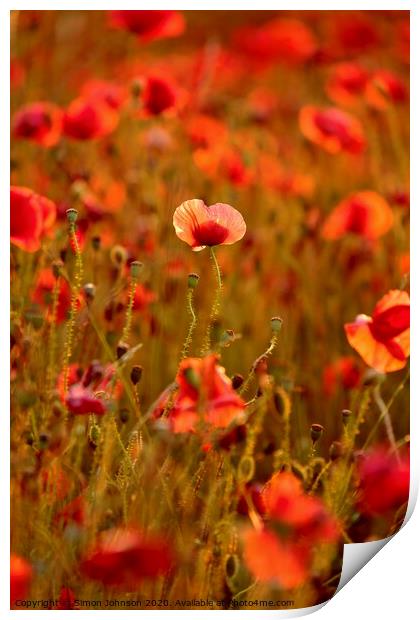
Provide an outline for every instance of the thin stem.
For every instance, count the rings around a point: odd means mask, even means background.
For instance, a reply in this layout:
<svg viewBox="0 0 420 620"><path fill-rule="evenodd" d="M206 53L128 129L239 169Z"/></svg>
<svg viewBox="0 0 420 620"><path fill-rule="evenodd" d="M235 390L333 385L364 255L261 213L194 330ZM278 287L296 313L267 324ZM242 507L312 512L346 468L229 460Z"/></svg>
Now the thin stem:
<svg viewBox="0 0 420 620"><path fill-rule="evenodd" d="M56 351L56 327L58 306L60 287L60 279L59 277L55 279L52 301L52 305L50 327L49 333L48 354L47 377L46 375L47 392L48 398L52 390L54 378L55 359Z"/></svg>
<svg viewBox="0 0 420 620"><path fill-rule="evenodd" d="M210 349L211 345L211 332L214 324L219 315L221 298L223 286L221 271L219 266L214 248L210 246L210 255L213 262L213 266L216 276L217 286L214 299L210 313L208 326L206 330L205 338L202 349L202 355L206 354Z"/></svg>
<svg viewBox="0 0 420 620"><path fill-rule="evenodd" d="M382 417L384 421L388 439L396 455L398 462L400 461L398 453L398 448L396 442L395 435L393 430L392 423L388 409L385 403L382 398L379 385L377 385L373 390L373 397L377 405Z"/></svg>
<svg viewBox="0 0 420 620"><path fill-rule="evenodd" d="M137 286L137 281L134 279L130 279L130 286L129 297L127 307L125 320L125 324L123 330L121 340L125 344L128 340L130 332L132 320L132 314L135 294Z"/></svg>
<svg viewBox="0 0 420 620"><path fill-rule="evenodd" d="M257 369L260 362L273 353L278 341L278 333L274 332L271 337L269 345L265 352L260 355L254 362L252 365L248 375L239 390L239 394L244 394L247 390L252 379Z"/></svg>
<svg viewBox="0 0 420 620"><path fill-rule="evenodd" d="M181 360L185 359L188 355L190 346L192 341L192 337L197 323L197 318L194 310L193 303L193 289L189 288L187 292L187 307L189 312L191 316L191 320L188 331L182 350L181 356Z"/></svg>

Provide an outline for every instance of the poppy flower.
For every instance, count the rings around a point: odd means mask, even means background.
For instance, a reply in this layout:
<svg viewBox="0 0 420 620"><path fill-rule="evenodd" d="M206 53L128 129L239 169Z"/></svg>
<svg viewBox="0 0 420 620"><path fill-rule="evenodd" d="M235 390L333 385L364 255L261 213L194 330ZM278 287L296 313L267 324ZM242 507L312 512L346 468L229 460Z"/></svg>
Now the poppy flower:
<svg viewBox="0 0 420 620"><path fill-rule="evenodd" d="M14 607L17 600L26 598L28 594L33 574L33 570L29 562L19 555L11 554L10 559L10 602L12 607Z"/></svg>
<svg viewBox="0 0 420 620"><path fill-rule="evenodd" d="M240 423L243 419L245 404L233 388L231 381L225 374L225 370L218 362L218 358L214 353L202 358L185 358L181 363L175 380L178 388L173 399L173 403L168 415L172 430L176 433L194 431L201 422L217 428L226 428L234 421ZM161 412L169 396L168 392L163 399L159 399L158 407Z"/></svg>
<svg viewBox="0 0 420 620"><path fill-rule="evenodd" d="M156 300L156 294L151 290L140 283L138 283L136 289L134 296L133 303L133 311L143 312L147 309L150 304Z"/></svg>
<svg viewBox="0 0 420 620"><path fill-rule="evenodd" d="M39 272L32 297L32 300L36 303L48 308L48 318L51 319L52 295L56 280L55 276L50 268L45 268ZM69 284L64 278L60 278L56 319L57 323L60 323L66 320L71 303L71 292Z"/></svg>
<svg viewBox="0 0 420 620"><path fill-rule="evenodd" d="M333 210L326 219L322 228L322 235L325 239L334 240L341 238L348 233L352 233L363 237L369 240L375 240L387 233L392 227L394 223L394 218L392 210L386 200L374 191L360 191L352 194L340 202Z"/></svg>
<svg viewBox="0 0 420 620"><path fill-rule="evenodd" d="M57 604L56 609L64 610L69 609L79 609L79 605L76 605L76 597L72 589L67 587L63 587L60 589L60 593Z"/></svg>
<svg viewBox="0 0 420 620"><path fill-rule="evenodd" d="M144 42L150 42L157 39L163 38L176 37L182 34L185 29L185 21L182 14L178 11L170 10L113 10L109 12L110 23L114 28L126 30L135 34Z"/></svg>
<svg viewBox="0 0 420 620"><path fill-rule="evenodd" d="M144 88L142 94L142 101L143 109L147 115L156 116L174 107L177 100L177 92L173 84L167 79L157 76L149 76L145 79Z"/></svg>
<svg viewBox="0 0 420 620"><path fill-rule="evenodd" d="M408 293L400 290L391 290L377 303L372 316L358 315L354 322L345 324L345 330L349 344L358 352L367 365L381 372L385 373L399 370L406 365L410 349L409 337L410 333L410 302Z"/></svg>
<svg viewBox="0 0 420 620"><path fill-rule="evenodd" d="M134 588L145 579L153 579L165 574L172 567L174 560L173 552L167 541L161 537L144 533L134 528L116 528L103 532L93 549L82 559L80 566L81 571L87 578L101 582L107 586L123 588Z"/></svg>
<svg viewBox="0 0 420 620"><path fill-rule="evenodd" d="M22 63L17 59L15 58L10 60L10 84L12 89L16 89L21 87L24 83L26 78L26 72L24 67Z"/></svg>
<svg viewBox="0 0 420 620"><path fill-rule="evenodd" d="M186 120L185 127L188 137L195 148L206 148L225 141L227 137L227 129L225 124L220 120L212 116L205 114L197 114Z"/></svg>
<svg viewBox="0 0 420 620"><path fill-rule="evenodd" d="M193 199L184 202L176 209L173 218L173 223L177 236L192 247L193 251L200 251L207 246L230 245L242 239L246 231L246 225L242 216L238 211L228 204L220 203L208 206L201 200Z"/></svg>
<svg viewBox="0 0 420 620"><path fill-rule="evenodd" d="M409 460L405 455L399 463L394 454L390 454L382 448L377 448L359 459L357 471L359 497L358 502L359 510L363 513L371 516L384 515L397 509L409 500L410 473Z"/></svg>
<svg viewBox="0 0 420 620"><path fill-rule="evenodd" d="M323 373L323 386L324 392L327 396L331 396L333 394L339 389L350 390L355 388L359 385L361 377L361 371L355 360L350 356L343 356L326 366Z"/></svg>
<svg viewBox="0 0 420 620"><path fill-rule="evenodd" d="M366 52L377 46L380 42L379 32L373 22L365 15L353 13L345 11L343 16L339 15L334 24L334 29L338 43L344 53L357 54Z"/></svg>
<svg viewBox="0 0 420 620"><path fill-rule="evenodd" d="M64 134L69 137L76 140L89 140L101 138L113 132L117 126L119 121L119 114L115 109L102 101L98 99L92 99L80 97L72 101L65 111L63 124Z"/></svg>
<svg viewBox="0 0 420 620"><path fill-rule="evenodd" d="M219 143L211 148L201 148L196 150L193 156L194 162L198 168L211 178L215 180L225 179L237 187L245 187L249 186L254 177L252 170L246 166L242 154L237 148L230 146L221 146Z"/></svg>
<svg viewBox="0 0 420 620"><path fill-rule="evenodd" d="M303 134L307 139L316 144L331 154L336 154L342 152L347 152L353 154L360 154L365 148L365 139L363 130L361 125L357 118L337 108L321 108L309 105L302 108L299 115L299 120L300 128Z"/></svg>
<svg viewBox="0 0 420 620"><path fill-rule="evenodd" d="M26 139L34 142L44 147L49 148L56 145L60 139L62 133L63 117L63 113L59 107L52 103L48 102L35 102L26 105L19 109L14 116L12 123L12 128L13 136L18 139Z"/></svg>
<svg viewBox="0 0 420 620"><path fill-rule="evenodd" d="M81 90L82 97L91 100L99 100L116 110L120 109L127 99L128 95L124 88L117 83L101 80L93 79L84 84Z"/></svg>
<svg viewBox="0 0 420 620"><path fill-rule="evenodd" d="M126 187L124 183L105 174L94 174L89 179L88 184L81 180L76 181L73 185L75 192L79 196L89 215L92 220L100 219L104 215L115 213L123 207L127 196Z"/></svg>
<svg viewBox="0 0 420 620"><path fill-rule="evenodd" d="M82 496L78 496L73 500L68 503L55 515L54 520L57 523L61 523L65 527L70 523L74 523L80 526L84 524L85 520L86 507L84 498Z"/></svg>
<svg viewBox="0 0 420 620"><path fill-rule="evenodd" d="M83 415L90 414L103 415L106 411L106 409L103 401L95 396L91 390L86 388L79 384L75 384L70 388L65 400L68 410L75 415Z"/></svg>
<svg viewBox="0 0 420 620"><path fill-rule="evenodd" d="M42 237L49 233L55 221L56 215L56 205L51 201L45 197L37 194L30 189L24 187L12 186L10 189L10 237L13 244L28 252L36 252L40 247Z"/></svg>
<svg viewBox="0 0 420 620"><path fill-rule="evenodd" d="M331 100L340 105L347 106L352 106L360 102L364 95L366 86L369 78L369 74L366 69L356 62L343 62L334 66L328 79L326 85L326 91Z"/></svg>
<svg viewBox="0 0 420 620"><path fill-rule="evenodd" d="M408 101L408 93L407 88L404 82L399 76L392 72L387 70L379 70L374 73L368 83L366 89L366 100L369 105L379 110L383 110L387 108L390 103L395 104L400 104Z"/></svg>

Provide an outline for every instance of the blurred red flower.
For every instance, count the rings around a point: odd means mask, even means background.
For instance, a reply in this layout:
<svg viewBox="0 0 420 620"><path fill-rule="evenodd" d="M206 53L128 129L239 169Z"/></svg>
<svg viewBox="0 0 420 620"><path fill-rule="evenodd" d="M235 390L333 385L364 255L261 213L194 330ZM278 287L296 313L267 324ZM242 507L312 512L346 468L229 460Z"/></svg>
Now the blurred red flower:
<svg viewBox="0 0 420 620"><path fill-rule="evenodd" d="M369 240L375 240L387 233L392 227L394 223L394 216L392 210L386 200L376 192L370 191L361 191L352 194L340 202L327 217L322 228L322 236L327 239L331 240L335 240L340 238L348 233L352 233L364 237Z"/></svg>
<svg viewBox="0 0 420 620"><path fill-rule="evenodd" d="M343 356L332 362L325 367L323 374L323 385L324 393L328 396L330 396L336 392L339 388L346 390L350 390L355 388L359 385L361 377L361 371L355 360L350 356Z"/></svg>
<svg viewBox="0 0 420 620"><path fill-rule="evenodd" d="M104 403L100 398L96 397L92 391L80 384L74 384L70 388L65 400L67 406L70 413L77 415L83 415L90 414L103 415L106 411Z"/></svg>
<svg viewBox="0 0 420 620"><path fill-rule="evenodd" d="M369 72L362 66L355 62L343 62L334 66L328 79L326 85L326 91L331 100L340 105L347 106L353 106L361 101L365 93L366 86L369 78Z"/></svg>
<svg viewBox="0 0 420 620"><path fill-rule="evenodd" d="M344 53L349 54L357 54L366 52L377 46L380 41L379 33L372 20L362 12L342 11L337 11L337 17L334 22L334 29L338 43Z"/></svg>
<svg viewBox="0 0 420 620"><path fill-rule="evenodd" d="M85 523L86 512L85 499L81 496L77 496L77 497L65 505L60 511L56 513L54 520L56 523L60 523L65 527L71 522L81 526Z"/></svg>
<svg viewBox="0 0 420 620"><path fill-rule="evenodd" d="M196 114L189 118L185 123L185 127L188 137L195 148L207 148L216 144L224 143L227 137L227 129L224 122L212 116L205 114Z"/></svg>
<svg viewBox="0 0 420 620"><path fill-rule="evenodd" d="M408 93L407 88L404 82L399 76L392 72L387 70L379 70L374 73L368 83L366 89L366 101L373 107L380 110L386 109L391 104L400 104L408 101Z"/></svg>
<svg viewBox="0 0 420 620"><path fill-rule="evenodd" d="M51 312L52 308L52 295L56 279L51 269L49 268L44 268L39 272L32 297L33 301L48 309L48 319L51 320L52 318ZM69 284L64 278L60 278L56 319L57 323L60 323L66 321L71 302L71 290Z"/></svg>
<svg viewBox="0 0 420 620"><path fill-rule="evenodd" d="M340 152L347 152L353 154L360 154L365 148L365 139L362 127L358 119L351 115L337 108L321 108L309 105L302 108L299 115L299 122L301 131L306 138L318 145L331 154L336 154Z"/></svg>
<svg viewBox="0 0 420 620"><path fill-rule="evenodd" d="M399 463L394 454L389 454L384 448L376 448L372 451L359 459L357 470L357 475L359 483L359 491L358 506L361 513L373 516L384 515L390 511L394 511L409 500L410 472L409 458L405 455Z"/></svg>
<svg viewBox="0 0 420 620"><path fill-rule="evenodd" d="M234 420L241 423L245 406L244 402L232 387L231 380L225 375L225 370L218 362L218 358L214 353L202 358L186 358L181 363L176 378L178 389L174 397L172 406L169 412L169 419L174 433L194 431L202 421L214 427L224 428L229 426Z"/></svg>
<svg viewBox="0 0 420 620"><path fill-rule="evenodd" d="M400 370L406 365L410 349L410 300L407 292L399 290L390 290L376 305L372 317L365 315L358 315L353 323L345 323L345 330L349 344L358 352L367 365L383 373Z"/></svg>
<svg viewBox="0 0 420 620"><path fill-rule="evenodd" d="M35 102L25 105L19 109L14 116L12 123L12 130L14 138L26 139L35 142L41 146L49 148L57 144L62 134L63 118L63 114L60 108L54 104L49 102Z"/></svg>
<svg viewBox="0 0 420 620"><path fill-rule="evenodd" d="M167 10L113 10L109 12L110 24L114 27L120 29L127 30L137 35L142 41L147 42L162 38L181 36L185 29L185 22L183 16L179 11Z"/></svg>
<svg viewBox="0 0 420 620"><path fill-rule="evenodd" d="M56 609L64 610L67 609L79 609L79 606L75 604L76 598L72 588L63 587L60 589L60 593Z"/></svg>
<svg viewBox="0 0 420 620"><path fill-rule="evenodd" d="M201 200L193 199L184 202L176 209L173 218L173 223L177 236L191 246L194 251L200 251L207 246L224 245L230 245L241 239L246 231L246 225L242 216L238 211L228 204L218 203L208 206Z"/></svg>
<svg viewBox="0 0 420 620"><path fill-rule="evenodd" d="M10 191L10 237L13 244L28 252L36 252L40 247L42 237L50 233L56 217L56 206L52 201L45 197L37 194L29 188L15 186L11 186Z"/></svg>
<svg viewBox="0 0 420 620"><path fill-rule="evenodd" d="M119 114L115 109L102 100L81 97L72 101L67 108L64 115L64 134L69 137L76 140L88 140L101 138L108 135L114 131L118 124L119 120Z"/></svg>
<svg viewBox="0 0 420 620"><path fill-rule="evenodd" d="M177 100L177 92L171 81L162 77L156 76L148 76L145 81L142 96L142 102L144 111L149 115L156 116L174 107Z"/></svg>
<svg viewBox="0 0 420 620"><path fill-rule="evenodd" d="M20 556L12 553L10 557L10 601L11 607L15 607L16 600L20 599L24 599L27 597L32 579L33 574L33 570L29 562Z"/></svg>
<svg viewBox="0 0 420 620"><path fill-rule="evenodd" d="M166 573L171 567L174 561L173 553L167 541L159 536L146 535L137 529L129 527L125 528L116 528L103 532L93 549L82 559L80 566L81 571L87 578L99 581L108 586L123 588L134 588L145 579L153 579Z"/></svg>
<svg viewBox="0 0 420 620"><path fill-rule="evenodd" d="M82 97L91 100L98 100L117 110L121 108L128 98L127 90L123 87L116 83L104 80L92 79L84 84L81 90Z"/></svg>

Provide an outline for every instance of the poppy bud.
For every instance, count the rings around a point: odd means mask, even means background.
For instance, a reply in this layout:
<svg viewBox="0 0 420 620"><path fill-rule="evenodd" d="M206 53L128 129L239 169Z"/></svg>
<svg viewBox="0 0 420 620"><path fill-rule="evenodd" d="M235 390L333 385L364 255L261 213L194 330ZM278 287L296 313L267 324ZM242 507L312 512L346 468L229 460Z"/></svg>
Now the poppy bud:
<svg viewBox="0 0 420 620"><path fill-rule="evenodd" d="M379 372L372 368L369 368L365 373L362 379L362 385L365 387L373 387L382 384L385 379L385 374Z"/></svg>
<svg viewBox="0 0 420 620"><path fill-rule="evenodd" d="M75 223L77 220L78 216L78 212L76 209L72 208L68 209L66 211L67 218L70 223Z"/></svg>
<svg viewBox="0 0 420 620"><path fill-rule="evenodd" d="M255 471L255 462L253 457L249 456L243 456L239 462L238 473L238 478L243 482L249 482L253 478Z"/></svg>
<svg viewBox="0 0 420 620"><path fill-rule="evenodd" d="M57 260L52 262L52 271L55 278L57 279L60 277L63 267L63 263L61 260Z"/></svg>
<svg viewBox="0 0 420 620"><path fill-rule="evenodd" d="M343 425L346 426L347 426L348 422L349 422L352 415L352 413L351 411L347 409L343 409L341 413L342 417Z"/></svg>
<svg viewBox="0 0 420 620"><path fill-rule="evenodd" d="M95 296L96 290L96 286L92 283L86 283L83 288L86 300L89 302L93 300Z"/></svg>
<svg viewBox="0 0 420 620"><path fill-rule="evenodd" d="M93 239L91 240L92 248L96 251L98 251L100 249L101 243L101 237L97 235L91 238Z"/></svg>
<svg viewBox="0 0 420 620"><path fill-rule="evenodd" d="M235 578L239 571L240 567L240 563L237 554L231 554L226 556L225 565L225 569L224 567L226 577L231 580Z"/></svg>
<svg viewBox="0 0 420 620"><path fill-rule="evenodd" d="M38 446L40 450L43 450L47 448L49 443L49 435L48 435L45 433L41 433L39 436Z"/></svg>
<svg viewBox="0 0 420 620"><path fill-rule="evenodd" d="M135 281L139 278L141 270L143 266L143 264L139 261L132 261L130 265L130 270L131 276Z"/></svg>
<svg viewBox="0 0 420 620"><path fill-rule="evenodd" d="M237 390L238 389L241 387L244 381L244 377L240 374L234 374L232 378L232 385L233 389Z"/></svg>
<svg viewBox="0 0 420 620"><path fill-rule="evenodd" d="M134 365L131 370L130 377L131 381L133 385L137 385L141 379L143 371L143 367L139 365Z"/></svg>
<svg viewBox="0 0 420 620"><path fill-rule="evenodd" d="M311 439L314 444L320 439L323 433L324 429L323 425L317 424L316 423L311 425L310 433L311 435Z"/></svg>
<svg viewBox="0 0 420 620"><path fill-rule="evenodd" d="M195 289L198 283L199 279L199 275L195 273L190 273L188 276L188 288L191 289Z"/></svg>
<svg viewBox="0 0 420 620"><path fill-rule="evenodd" d="M89 432L89 440L91 444L95 447L99 445L101 438L101 431L100 427L96 424L94 424L90 427Z"/></svg>
<svg viewBox="0 0 420 620"><path fill-rule="evenodd" d="M117 359L119 359L128 352L129 348L129 346L128 344L123 342L119 342L116 349L117 357Z"/></svg>
<svg viewBox="0 0 420 620"><path fill-rule="evenodd" d="M110 257L112 262L116 267L120 267L122 264L126 262L128 256L127 252L125 248L119 245L114 245L116 246L113 246L110 253Z"/></svg>
<svg viewBox="0 0 420 620"><path fill-rule="evenodd" d="M120 410L119 415L120 421L123 423L125 423L129 420L130 414L128 409L125 408Z"/></svg>
<svg viewBox="0 0 420 620"><path fill-rule="evenodd" d="M271 328L274 334L275 333L279 333L281 329L283 321L280 317L272 317L270 323L271 321Z"/></svg>
<svg viewBox="0 0 420 620"><path fill-rule="evenodd" d="M334 461L342 457L344 452L343 447L341 443L337 441L334 441L331 445L329 449L329 454L331 461Z"/></svg>

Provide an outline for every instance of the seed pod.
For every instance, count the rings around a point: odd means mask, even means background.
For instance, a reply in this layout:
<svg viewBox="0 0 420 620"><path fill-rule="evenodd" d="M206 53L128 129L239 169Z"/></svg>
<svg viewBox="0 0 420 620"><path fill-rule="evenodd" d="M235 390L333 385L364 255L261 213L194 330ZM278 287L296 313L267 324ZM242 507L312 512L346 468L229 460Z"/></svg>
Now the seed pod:
<svg viewBox="0 0 420 620"><path fill-rule="evenodd" d="M314 444L321 438L321 437L325 428L321 425L316 423L311 425L311 431L310 429L311 439Z"/></svg>
<svg viewBox="0 0 420 620"><path fill-rule="evenodd" d="M76 209L72 208L66 210L66 214L67 218L70 223L75 223L77 220L78 216L78 212Z"/></svg>
<svg viewBox="0 0 420 620"><path fill-rule="evenodd" d="M101 430L99 426L95 423L89 428L89 432L88 435L90 443L95 447L98 446L101 440Z"/></svg>
<svg viewBox="0 0 420 620"><path fill-rule="evenodd" d="M110 257L113 264L117 267L119 267L127 261L128 255L127 250L123 247L120 245L117 245L113 246L110 253Z"/></svg>
<svg viewBox="0 0 420 620"><path fill-rule="evenodd" d="M255 471L255 462L253 456L243 456L239 462L238 471L238 477L241 482L249 482L253 478Z"/></svg>
<svg viewBox="0 0 420 620"><path fill-rule="evenodd" d="M238 389L241 387L244 381L244 377L240 374L234 374L231 380L232 380L232 385L233 389L237 390Z"/></svg>
<svg viewBox="0 0 420 620"><path fill-rule="evenodd" d="M96 286L92 283L86 283L83 288L84 293L86 300L88 303L92 301L94 299L96 291Z"/></svg>
<svg viewBox="0 0 420 620"><path fill-rule="evenodd" d="M226 577L230 580L234 579L237 575L239 571L240 566L239 557L235 554L228 554L225 559L224 569Z"/></svg>
<svg viewBox="0 0 420 620"><path fill-rule="evenodd" d="M339 441L334 441L331 445L329 449L329 454L331 461L335 461L336 460L343 456L344 451L343 446Z"/></svg>
<svg viewBox="0 0 420 620"><path fill-rule="evenodd" d="M138 280L140 273L144 264L139 261L132 261L130 265L130 270L131 276L134 280Z"/></svg>
<svg viewBox="0 0 420 620"><path fill-rule="evenodd" d="M128 352L129 348L129 346L128 344L123 342L119 342L116 349L117 359L119 359Z"/></svg>
<svg viewBox="0 0 420 620"><path fill-rule="evenodd" d="M198 283L199 279L199 275L195 273L190 273L188 276L188 288L191 289L195 289Z"/></svg>
<svg viewBox="0 0 420 620"><path fill-rule="evenodd" d="M347 409L343 409L341 413L342 417L342 421L344 426L348 426L347 425L351 419L352 413L351 411Z"/></svg>
<svg viewBox="0 0 420 620"><path fill-rule="evenodd" d="M271 328L274 333L279 333L281 329L283 323L283 319L282 319L279 317L275 317L271 318Z"/></svg>

